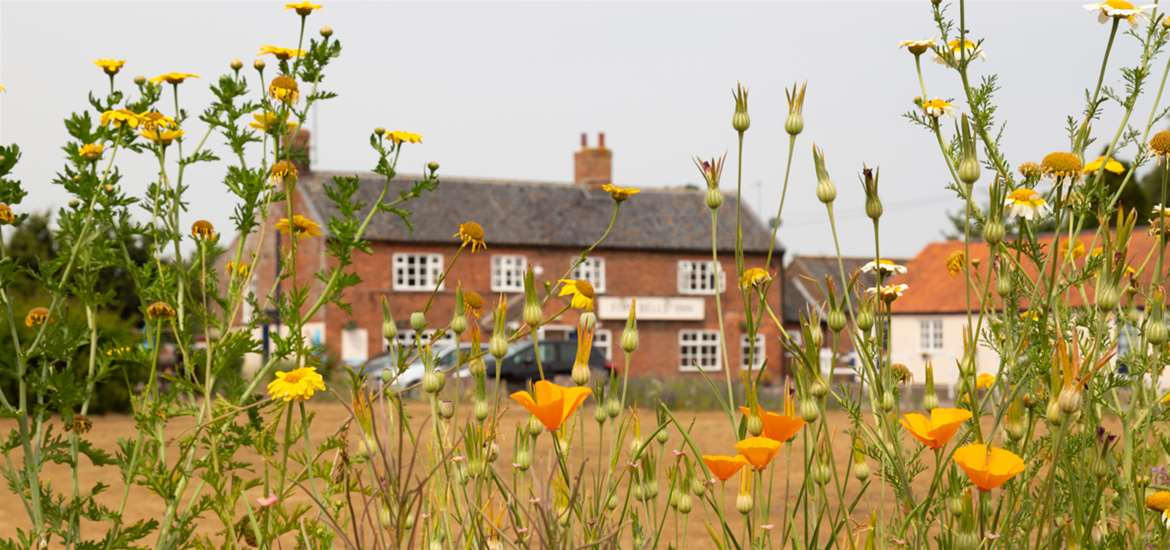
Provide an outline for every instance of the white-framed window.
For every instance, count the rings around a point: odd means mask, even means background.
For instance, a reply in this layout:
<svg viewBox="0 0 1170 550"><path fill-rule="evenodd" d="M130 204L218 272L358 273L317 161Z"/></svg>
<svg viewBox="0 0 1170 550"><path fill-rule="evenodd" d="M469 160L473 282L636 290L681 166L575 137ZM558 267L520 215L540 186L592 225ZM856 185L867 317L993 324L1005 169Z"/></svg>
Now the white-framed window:
<svg viewBox="0 0 1170 550"><path fill-rule="evenodd" d="M441 278L443 269L443 256L439 254L417 253L395 253L392 258L393 286L394 290L407 291L432 291Z"/></svg>
<svg viewBox="0 0 1170 550"><path fill-rule="evenodd" d="M1116 343L1117 348L1115 358L1121 358L1128 354L1134 346L1135 342L1139 344L1141 340L1136 328L1132 325L1128 323L1116 323L1117 332Z"/></svg>
<svg viewBox="0 0 1170 550"><path fill-rule="evenodd" d="M604 258L596 257L588 257L578 265L571 274L571 278L589 282L597 293L604 293L606 280L605 271L605 263ZM574 257L570 262L576 262L578 258Z"/></svg>
<svg viewBox="0 0 1170 550"><path fill-rule="evenodd" d="M431 343L433 348L436 345L447 345L452 346L456 345L457 340L453 333L449 331L444 332L443 336L437 340L431 341L434 336L436 331L433 329L428 329L423 332L422 339L423 344ZM399 329L395 341L399 349L406 349L413 350L415 345L415 330L409 329ZM389 349L388 343L383 338L383 343L385 351Z"/></svg>
<svg viewBox="0 0 1170 550"><path fill-rule="evenodd" d="M250 276L243 295L243 300L241 304L241 317L244 323L250 323L255 312L253 307L259 293L258 288L258 282L255 276Z"/></svg>
<svg viewBox="0 0 1170 550"><path fill-rule="evenodd" d="M703 294L707 295L724 292L726 285L726 279L724 271L714 261L679 260L677 269L678 281L678 291L682 294Z"/></svg>
<svg viewBox="0 0 1170 550"><path fill-rule="evenodd" d="M717 371L721 369L719 334L718 330L680 330L679 335L679 370L684 371Z"/></svg>
<svg viewBox="0 0 1170 550"><path fill-rule="evenodd" d="M491 291L496 292L524 292L523 281L525 272L526 262L525 256L519 255L493 255L491 259Z"/></svg>
<svg viewBox="0 0 1170 550"><path fill-rule="evenodd" d="M920 347L924 350L939 350L943 349L943 321L940 319L924 319L919 321L920 333Z"/></svg>
<svg viewBox="0 0 1170 550"><path fill-rule="evenodd" d="M765 360L766 352L765 338L763 334L757 334L752 344L748 334L742 334L740 340L741 362L740 368L745 369L757 370L763 367ZM754 359L753 363L749 366L749 358Z"/></svg>
<svg viewBox="0 0 1170 550"><path fill-rule="evenodd" d="M594 339L593 346L603 349L605 358L608 361L612 361L613 352L612 349L613 338L611 329L596 329L594 335Z"/></svg>

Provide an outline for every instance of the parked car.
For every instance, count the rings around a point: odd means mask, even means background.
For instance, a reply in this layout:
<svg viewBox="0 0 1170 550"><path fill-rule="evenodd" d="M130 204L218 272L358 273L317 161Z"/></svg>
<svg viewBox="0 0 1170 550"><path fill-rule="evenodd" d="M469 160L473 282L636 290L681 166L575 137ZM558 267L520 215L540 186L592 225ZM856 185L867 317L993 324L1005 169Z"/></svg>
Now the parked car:
<svg viewBox="0 0 1170 550"><path fill-rule="evenodd" d="M361 368L362 373L373 387L382 387L382 371L390 370L392 381L389 386L395 391L401 391L420 383L425 372L425 368L421 359L417 359L406 367L401 373L394 377L393 373L396 368L396 358L392 353L387 352L368 360ZM447 345L433 348L434 359L436 368L450 376L463 378L469 376L466 361L461 365L457 365L460 355L457 351L469 355L472 344L464 343L458 347ZM487 354L488 346L484 344L480 347L484 354L484 363L489 366L489 371L494 362L494 357ZM451 372L458 366L458 370Z"/></svg>
<svg viewBox="0 0 1170 550"><path fill-rule="evenodd" d="M514 344L500 362L500 378L511 383L522 384L529 380L540 379L533 343L530 341ZM543 370L546 379L570 375L576 355L577 340L557 340L539 342L540 358L540 366ZM595 345L590 355L589 366L595 375L608 375L608 370L613 366L606 360L604 351ZM489 364L488 373L490 377L494 372Z"/></svg>

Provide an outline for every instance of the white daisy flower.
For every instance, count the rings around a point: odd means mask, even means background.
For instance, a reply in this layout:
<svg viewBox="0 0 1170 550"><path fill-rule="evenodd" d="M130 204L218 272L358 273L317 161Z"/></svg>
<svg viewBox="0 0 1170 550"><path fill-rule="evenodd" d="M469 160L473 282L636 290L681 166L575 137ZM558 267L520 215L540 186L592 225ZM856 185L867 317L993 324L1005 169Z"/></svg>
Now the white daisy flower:
<svg viewBox="0 0 1170 550"><path fill-rule="evenodd" d="M932 117L937 118L944 115L951 115L952 113L953 107L951 103L945 100L938 98L933 98L922 102L922 107L926 114Z"/></svg>
<svg viewBox="0 0 1170 550"><path fill-rule="evenodd" d="M1046 215L1050 209L1047 203L1043 197L1033 189L1027 188L1020 188L1012 191L1004 202L1004 206L1008 207L1008 215L1028 220L1032 220Z"/></svg>
<svg viewBox="0 0 1170 550"><path fill-rule="evenodd" d="M982 59L986 59L983 48L978 44L971 40L964 40L954 39L946 42L946 47L939 50L942 55L936 54L934 59L938 63L955 67L962 58L964 50L968 60Z"/></svg>
<svg viewBox="0 0 1170 550"><path fill-rule="evenodd" d="M905 267L887 259L880 259L875 261L873 260L869 261L860 268L862 272L869 273L880 270L883 275L904 274L908 271Z"/></svg>
<svg viewBox="0 0 1170 550"><path fill-rule="evenodd" d="M1084 8L1089 11L1097 11L1099 22L1104 23L1112 19L1124 19L1132 26L1136 26L1144 15L1143 12L1152 8L1152 5L1137 6L1126 0L1105 0L1098 3L1084 5Z"/></svg>
<svg viewBox="0 0 1170 550"><path fill-rule="evenodd" d="M936 46L936 42L932 39L926 39L924 40L903 40L899 42L899 47L908 49L907 50L911 53L916 56L920 55L932 49Z"/></svg>
<svg viewBox="0 0 1170 550"><path fill-rule="evenodd" d="M903 295L903 294L908 288L908 284L887 284L881 286L880 290L876 287L870 287L866 289L866 294L879 295L885 302L891 302Z"/></svg>

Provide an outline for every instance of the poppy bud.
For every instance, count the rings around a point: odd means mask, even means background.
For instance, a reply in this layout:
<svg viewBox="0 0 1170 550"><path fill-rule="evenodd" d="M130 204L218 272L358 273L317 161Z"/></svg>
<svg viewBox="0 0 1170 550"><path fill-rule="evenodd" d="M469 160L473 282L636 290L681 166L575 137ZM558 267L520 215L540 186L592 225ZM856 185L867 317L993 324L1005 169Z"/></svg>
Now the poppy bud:
<svg viewBox="0 0 1170 550"><path fill-rule="evenodd" d="M480 356L469 360L468 371L471 376L477 379L486 375L486 365Z"/></svg>
<svg viewBox="0 0 1170 550"><path fill-rule="evenodd" d="M1011 277L1008 275L1002 273L997 277L996 286L996 291L1002 298L1010 295L1013 290L1013 283Z"/></svg>
<svg viewBox="0 0 1170 550"><path fill-rule="evenodd" d="M1049 423L1054 426L1059 426L1063 420L1063 411L1059 405L1059 401L1051 401L1048 405L1046 411L1046 417Z"/></svg>
<svg viewBox="0 0 1170 550"><path fill-rule="evenodd" d="M1151 319L1147 324L1145 331L1146 338L1152 345L1159 346L1163 344L1167 341L1167 326L1159 319Z"/></svg>
<svg viewBox="0 0 1170 550"><path fill-rule="evenodd" d="M883 411L888 412L892 412L896 404L895 398L892 392L887 390L882 393L881 400L881 407Z"/></svg>
<svg viewBox="0 0 1170 550"><path fill-rule="evenodd" d="M1080 409L1082 398L1081 392L1072 386L1067 386L1063 388L1058 396L1058 403L1061 411L1067 414L1072 414Z"/></svg>
<svg viewBox="0 0 1170 550"><path fill-rule="evenodd" d="M879 219L882 215L884 210L881 202L877 195L872 196L867 198L865 202L865 210L868 217L874 220Z"/></svg>
<svg viewBox="0 0 1170 550"><path fill-rule="evenodd" d="M578 386L584 386L588 385L590 378L590 370L587 364L581 363L575 363L571 370L571 377L574 383Z"/></svg>
<svg viewBox="0 0 1170 550"><path fill-rule="evenodd" d="M693 509L693 503L691 495L685 493L681 493L678 499L677 508L678 511L683 514L689 514Z"/></svg>
<svg viewBox="0 0 1170 550"><path fill-rule="evenodd" d="M496 358L497 362L501 360L507 353L508 347L508 343L506 338L503 333L497 332L492 334L489 340L489 351L492 356Z"/></svg>
<svg viewBox="0 0 1170 550"><path fill-rule="evenodd" d="M800 415L805 422L810 423L814 422L820 417L820 411L816 402L812 399L802 399L800 402Z"/></svg>
<svg viewBox="0 0 1170 550"><path fill-rule="evenodd" d="M980 175L980 169L978 161L972 157L965 157L960 161L958 169L958 176L961 181L969 186L973 185L978 179Z"/></svg>
<svg viewBox="0 0 1170 550"><path fill-rule="evenodd" d="M603 424L607 420L608 416L603 406L599 406L594 408L594 417L595 421L599 424Z"/></svg>
<svg viewBox="0 0 1170 550"><path fill-rule="evenodd" d="M750 126L750 118L747 110L748 90L738 83L733 93L735 108L732 120L732 126L741 136Z"/></svg>
<svg viewBox="0 0 1170 550"><path fill-rule="evenodd" d="M443 400L438 403L438 412L440 417L444 419L449 419L453 417L454 413L454 404L450 401Z"/></svg>
<svg viewBox="0 0 1170 550"><path fill-rule="evenodd" d="M452 319L450 327L452 331L455 335L459 335L463 333L467 327L467 323L466 318L462 315L457 315Z"/></svg>
<svg viewBox="0 0 1170 550"><path fill-rule="evenodd" d="M391 513L388 507L382 506L379 511L379 522L383 529L390 529L393 525Z"/></svg>
<svg viewBox="0 0 1170 550"><path fill-rule="evenodd" d="M1110 311L1116 307L1120 298L1120 293L1116 286L1107 283L1100 286L1096 295L1096 303L1099 310L1106 311Z"/></svg>
<svg viewBox="0 0 1170 550"><path fill-rule="evenodd" d="M746 515L750 513L753 507L753 500L751 494L738 494L736 500L736 508L739 513Z"/></svg>
<svg viewBox="0 0 1170 550"><path fill-rule="evenodd" d="M804 127L804 122L802 113L790 113L787 118L785 124L785 131L791 136L795 136L800 134Z"/></svg>
<svg viewBox="0 0 1170 550"><path fill-rule="evenodd" d="M611 418L616 418L620 414L621 410L621 403L615 398L609 398L605 403L604 407L607 415Z"/></svg>
<svg viewBox="0 0 1170 550"><path fill-rule="evenodd" d="M535 416L530 416L528 422L527 426L529 435L534 436L538 436L544 431L544 427L540 420Z"/></svg>
<svg viewBox="0 0 1170 550"><path fill-rule="evenodd" d="M657 483L653 481L647 481L642 488L643 497L647 500L653 499L657 497L659 491Z"/></svg>
<svg viewBox="0 0 1170 550"><path fill-rule="evenodd" d="M925 369L925 386L923 400L923 406L925 410L929 411L939 406L939 400L937 396L934 379L933 368L932 364L927 362Z"/></svg>
<svg viewBox="0 0 1170 550"><path fill-rule="evenodd" d="M606 504L607 509L612 511L616 509L619 503L616 495L611 495Z"/></svg>
<svg viewBox="0 0 1170 550"><path fill-rule="evenodd" d="M635 314L636 304L636 300L631 300L631 303L626 324L623 330L621 338L621 347L625 353L633 353L639 347L639 335L637 327Z"/></svg>
<svg viewBox="0 0 1170 550"><path fill-rule="evenodd" d="M532 462L532 452L525 449L524 450L520 450L515 453L513 461L513 466L518 470L522 472L528 470Z"/></svg>
<svg viewBox="0 0 1170 550"><path fill-rule="evenodd" d="M868 331L873 327L875 320L872 312L869 307L864 305L857 314L856 321L857 327L863 332Z"/></svg>
<svg viewBox="0 0 1170 550"><path fill-rule="evenodd" d="M820 399L824 397L828 394L829 389L826 383L818 375L810 385L809 390L811 395L817 399Z"/></svg>
<svg viewBox="0 0 1170 550"><path fill-rule="evenodd" d="M830 468L827 463L819 462L812 467L813 480L820 485L826 485L831 479L832 473Z"/></svg>
<svg viewBox="0 0 1170 550"><path fill-rule="evenodd" d="M863 482L869 478L871 471L866 461L863 460L859 462L855 462L853 469L853 474L856 479Z"/></svg>
<svg viewBox="0 0 1170 550"><path fill-rule="evenodd" d="M643 441L639 436L635 436L631 438L629 446L630 451L632 459L637 459L640 455L643 445Z"/></svg>
<svg viewBox="0 0 1170 550"><path fill-rule="evenodd" d="M543 309L537 296L535 284L535 276L533 267L530 264L524 274L523 282L524 296L523 320L526 325L533 328L539 327L543 322Z"/></svg>
<svg viewBox="0 0 1170 550"><path fill-rule="evenodd" d="M487 401L482 399L478 399L474 402L473 411L476 420L481 421L486 420L489 411Z"/></svg>
<svg viewBox="0 0 1170 550"><path fill-rule="evenodd" d="M701 497L705 494L706 486L700 479L696 478L692 480L690 486L690 492L695 495Z"/></svg>

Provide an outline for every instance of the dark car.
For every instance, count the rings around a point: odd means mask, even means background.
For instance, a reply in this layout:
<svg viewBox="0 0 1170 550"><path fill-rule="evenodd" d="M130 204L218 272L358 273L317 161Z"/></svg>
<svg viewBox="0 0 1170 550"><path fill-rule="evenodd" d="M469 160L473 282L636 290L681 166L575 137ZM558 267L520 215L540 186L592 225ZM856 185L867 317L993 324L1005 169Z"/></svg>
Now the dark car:
<svg viewBox="0 0 1170 550"><path fill-rule="evenodd" d="M513 383L522 384L528 380L540 379L533 342L523 342L512 346L500 362L500 379ZM540 356L540 365L547 380L558 376L570 376L576 355L577 340L558 340L539 342ZM600 373L608 374L607 370L613 367L606 360L604 351L595 345L590 355L589 366L595 377ZM488 371L489 376L495 374L490 367Z"/></svg>

